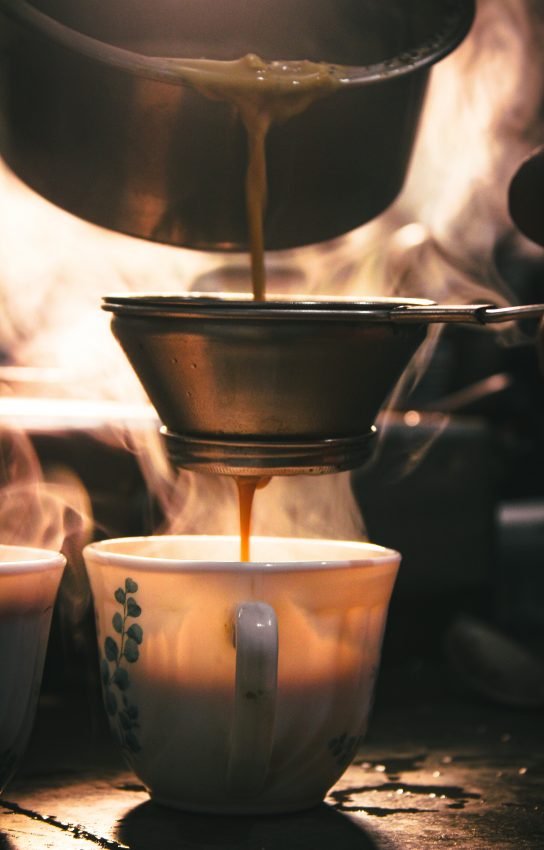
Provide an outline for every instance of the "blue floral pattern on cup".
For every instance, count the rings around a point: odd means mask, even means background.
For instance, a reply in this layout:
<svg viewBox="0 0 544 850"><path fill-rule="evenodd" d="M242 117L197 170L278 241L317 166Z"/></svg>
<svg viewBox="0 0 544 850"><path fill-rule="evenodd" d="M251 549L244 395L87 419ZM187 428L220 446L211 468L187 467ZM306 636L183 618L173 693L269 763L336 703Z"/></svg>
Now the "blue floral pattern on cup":
<svg viewBox="0 0 544 850"><path fill-rule="evenodd" d="M104 699L104 703L112 726L122 747L132 753L139 753L141 747L137 732L139 728L139 709L129 698L130 680L129 665L135 664L139 658L141 645L143 641L143 628L136 621L143 612L134 595L138 590L138 584L131 578L126 578L124 588L118 587L113 595L120 608L112 617L112 624L116 637L107 636L104 641L104 653L100 665Z"/></svg>

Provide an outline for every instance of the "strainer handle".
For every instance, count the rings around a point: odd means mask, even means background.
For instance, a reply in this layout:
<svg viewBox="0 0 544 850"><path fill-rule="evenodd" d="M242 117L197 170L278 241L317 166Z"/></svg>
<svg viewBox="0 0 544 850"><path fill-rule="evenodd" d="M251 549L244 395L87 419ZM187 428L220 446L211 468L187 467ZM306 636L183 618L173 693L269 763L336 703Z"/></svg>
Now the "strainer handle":
<svg viewBox="0 0 544 850"><path fill-rule="evenodd" d="M241 603L236 609L235 620L236 672L234 711L227 780L230 789L240 795L251 796L261 790L267 775L273 742L276 704L278 652L278 627L274 609L266 603L260 602Z"/></svg>
<svg viewBox="0 0 544 850"><path fill-rule="evenodd" d="M498 307L492 304L452 305L441 305L437 304L425 305L414 305L407 304L395 307L389 311L389 319L395 323L402 324L425 322L430 323L473 323L482 325L537 318L544 316L544 304L518 305L503 307Z"/></svg>

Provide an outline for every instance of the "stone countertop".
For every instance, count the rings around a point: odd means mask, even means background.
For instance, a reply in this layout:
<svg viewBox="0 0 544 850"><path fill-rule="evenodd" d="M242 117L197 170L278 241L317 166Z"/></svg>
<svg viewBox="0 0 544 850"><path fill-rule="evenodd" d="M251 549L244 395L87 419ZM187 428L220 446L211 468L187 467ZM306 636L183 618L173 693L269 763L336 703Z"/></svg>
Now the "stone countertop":
<svg viewBox="0 0 544 850"><path fill-rule="evenodd" d="M109 738L102 715L93 698L46 696L41 700L37 721L24 764L0 799L0 849L5 850L90 850L95 847L136 850L208 850L215 847L231 850L429 850L543 850L544 841L544 710L494 705L462 689L446 670L422 664L406 664L401 670L383 670L367 742L351 766L320 807L298 814L268 817L230 817L183 814L152 803L136 778L125 768Z"/></svg>

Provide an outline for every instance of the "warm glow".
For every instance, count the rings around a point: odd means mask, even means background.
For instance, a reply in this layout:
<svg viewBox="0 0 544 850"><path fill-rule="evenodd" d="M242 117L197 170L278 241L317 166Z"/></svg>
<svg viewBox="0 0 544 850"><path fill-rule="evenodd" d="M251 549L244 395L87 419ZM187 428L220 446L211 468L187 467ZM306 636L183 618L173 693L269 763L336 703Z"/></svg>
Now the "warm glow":
<svg viewBox="0 0 544 850"><path fill-rule="evenodd" d="M92 430L115 423L121 428L135 428L158 429L159 423L154 409L148 404L126 404L108 401L58 398L42 398L19 396L0 397L0 428L22 428L26 431L61 431L67 429Z"/></svg>
<svg viewBox="0 0 544 850"><path fill-rule="evenodd" d="M417 427L421 422L421 415L418 411L410 410L405 413L403 418L404 424L410 427Z"/></svg>

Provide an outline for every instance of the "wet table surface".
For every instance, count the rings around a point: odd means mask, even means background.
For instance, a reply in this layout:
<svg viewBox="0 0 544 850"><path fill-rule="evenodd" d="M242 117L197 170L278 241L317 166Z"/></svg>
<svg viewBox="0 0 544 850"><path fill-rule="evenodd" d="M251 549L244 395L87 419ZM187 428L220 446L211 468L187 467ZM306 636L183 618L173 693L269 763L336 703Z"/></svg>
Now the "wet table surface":
<svg viewBox="0 0 544 850"><path fill-rule="evenodd" d="M136 778L122 764L91 699L43 697L27 757L18 774L0 798L0 847L5 850L90 850L97 847L136 850L208 850L213 847L234 850L318 850L428 850L458 848L473 850L538 850L544 848L544 710L497 706L463 690L446 672L421 666L383 672L367 742L355 761L321 806L299 814L269 817L227 817L184 814L153 804Z"/></svg>

